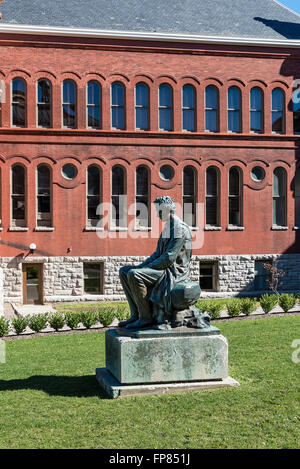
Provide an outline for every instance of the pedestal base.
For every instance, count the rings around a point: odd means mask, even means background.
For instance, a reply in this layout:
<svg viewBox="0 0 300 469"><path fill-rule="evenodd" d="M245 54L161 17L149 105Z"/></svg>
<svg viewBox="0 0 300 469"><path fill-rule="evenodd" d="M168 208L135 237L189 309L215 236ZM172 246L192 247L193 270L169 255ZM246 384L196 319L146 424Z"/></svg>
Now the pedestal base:
<svg viewBox="0 0 300 469"><path fill-rule="evenodd" d="M231 386L239 386L238 382L231 378L227 377L221 380L203 381L181 382L173 383L151 384L138 384L130 385L122 384L105 368L98 368L96 371L96 378L101 388L109 398L115 399L121 397L127 397L140 396L181 392L195 391L219 388Z"/></svg>

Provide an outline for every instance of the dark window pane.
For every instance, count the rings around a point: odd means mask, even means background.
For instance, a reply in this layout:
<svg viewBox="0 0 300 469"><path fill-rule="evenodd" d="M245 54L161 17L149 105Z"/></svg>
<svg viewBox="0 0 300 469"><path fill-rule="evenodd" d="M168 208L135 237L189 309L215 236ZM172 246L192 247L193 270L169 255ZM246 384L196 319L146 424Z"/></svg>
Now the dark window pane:
<svg viewBox="0 0 300 469"><path fill-rule="evenodd" d="M160 106L171 107L172 107L172 89L169 85L165 84L161 84L159 88L159 102Z"/></svg>
<svg viewBox="0 0 300 469"><path fill-rule="evenodd" d="M112 110L112 128L117 129L124 130L124 108L122 107L113 107Z"/></svg>
<svg viewBox="0 0 300 469"><path fill-rule="evenodd" d="M123 84L117 82L112 84L111 92L112 94L112 105L119 106L124 106L125 104L125 89Z"/></svg>
<svg viewBox="0 0 300 469"><path fill-rule="evenodd" d="M88 167L88 195L99 195L100 193L100 170L97 166L93 165Z"/></svg>
<svg viewBox="0 0 300 469"><path fill-rule="evenodd" d="M148 107L149 105L149 90L148 86L143 83L140 83L136 85L136 104L137 106Z"/></svg>
<svg viewBox="0 0 300 469"><path fill-rule="evenodd" d="M261 132L262 130L262 115L260 111L251 111L250 116L250 130L253 132Z"/></svg>
<svg viewBox="0 0 300 469"><path fill-rule="evenodd" d="M100 128L100 107L98 106L88 106L88 127L96 128Z"/></svg>
<svg viewBox="0 0 300 469"><path fill-rule="evenodd" d="M142 130L148 130L149 128L149 110L148 108L144 108L140 107L142 108L136 108L136 128Z"/></svg>
<svg viewBox="0 0 300 469"><path fill-rule="evenodd" d="M162 130L172 130L172 116L171 109L160 109L159 114L159 128Z"/></svg>
<svg viewBox="0 0 300 469"><path fill-rule="evenodd" d="M205 115L205 130L212 132L217 132L218 130L217 111L213 110L206 110Z"/></svg>
<svg viewBox="0 0 300 469"><path fill-rule="evenodd" d="M63 101L64 103L75 104L76 98L76 90L75 83L69 80L65 80L63 84Z"/></svg>
<svg viewBox="0 0 300 469"><path fill-rule="evenodd" d="M229 194L232 195L239 195L240 193L240 177L239 170L238 170L235 168L231 168L229 174Z"/></svg>
<svg viewBox="0 0 300 469"><path fill-rule="evenodd" d="M205 91L205 107L208 109L215 109L215 111L218 107L218 91L216 87L212 86L208 86Z"/></svg>
<svg viewBox="0 0 300 469"><path fill-rule="evenodd" d="M208 168L206 174L206 194L209 195L217 195L218 185L218 174L216 169L212 168Z"/></svg>
<svg viewBox="0 0 300 469"><path fill-rule="evenodd" d="M12 191L14 195L26 194L25 193L25 171L24 167L20 165L17 165L13 167L12 172Z"/></svg>
<svg viewBox="0 0 300 469"><path fill-rule="evenodd" d="M195 111L192 109L183 109L183 130L191 131L195 131Z"/></svg>
<svg viewBox="0 0 300 469"><path fill-rule="evenodd" d="M183 194L187 196L194 196L196 195L195 184L195 171L192 167L188 166L184 168L183 177Z"/></svg>
<svg viewBox="0 0 300 469"><path fill-rule="evenodd" d="M232 132L240 132L240 112L238 111L228 111L228 130Z"/></svg>
<svg viewBox="0 0 300 469"><path fill-rule="evenodd" d="M63 123L64 127L71 127L71 128L75 127L76 117L75 105L70 105L64 104L63 107Z"/></svg>

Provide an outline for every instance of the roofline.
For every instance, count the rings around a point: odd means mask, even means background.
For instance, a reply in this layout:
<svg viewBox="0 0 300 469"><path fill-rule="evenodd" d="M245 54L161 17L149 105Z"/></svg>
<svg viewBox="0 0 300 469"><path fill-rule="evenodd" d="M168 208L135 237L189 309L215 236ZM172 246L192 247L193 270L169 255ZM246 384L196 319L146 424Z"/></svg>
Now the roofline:
<svg viewBox="0 0 300 469"><path fill-rule="evenodd" d="M121 31L113 30L103 30L74 28L52 27L44 26L22 25L0 23L0 33L29 34L57 36L71 36L110 39L126 39L141 40L162 41L175 42L198 43L220 44L239 45L248 45L271 47L285 47L300 48L300 40L264 39L266 38L231 37L208 36L177 33L176 34L168 33L146 32Z"/></svg>

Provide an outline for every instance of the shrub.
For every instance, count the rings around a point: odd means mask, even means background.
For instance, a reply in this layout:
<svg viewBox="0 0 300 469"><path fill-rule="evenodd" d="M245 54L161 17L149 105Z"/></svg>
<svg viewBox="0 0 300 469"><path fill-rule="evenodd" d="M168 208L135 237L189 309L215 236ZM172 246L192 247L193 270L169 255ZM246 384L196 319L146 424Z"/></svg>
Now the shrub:
<svg viewBox="0 0 300 469"><path fill-rule="evenodd" d="M2 337L6 335L8 335L9 331L9 327L10 323L8 319L7 321L4 317L0 317L0 337Z"/></svg>
<svg viewBox="0 0 300 469"><path fill-rule="evenodd" d="M208 307L210 302L203 300L199 300L197 301L195 306L203 313L207 312L208 311Z"/></svg>
<svg viewBox="0 0 300 469"><path fill-rule="evenodd" d="M295 296L298 302L300 301L300 292L298 292Z"/></svg>
<svg viewBox="0 0 300 469"><path fill-rule="evenodd" d="M206 306L206 310L209 314L212 320L220 317L221 310L223 309L223 304L219 302L210 301Z"/></svg>
<svg viewBox="0 0 300 469"><path fill-rule="evenodd" d="M65 318L63 314L59 312L55 312L55 313L50 314L48 320L50 327L54 329L56 331L63 328L65 324Z"/></svg>
<svg viewBox="0 0 300 469"><path fill-rule="evenodd" d="M96 312L92 310L88 310L86 311L82 311L80 315L80 319L85 328L89 329L92 326L96 323L98 319L97 316Z"/></svg>
<svg viewBox="0 0 300 469"><path fill-rule="evenodd" d="M227 310L230 317L234 317L239 315L241 311L241 302L239 299L235 299L233 300L227 304Z"/></svg>
<svg viewBox="0 0 300 469"><path fill-rule="evenodd" d="M35 332L39 332L44 329L46 328L48 320L48 314L44 314L40 313L41 314L36 314L29 317L29 321L28 324L31 330Z"/></svg>
<svg viewBox="0 0 300 469"><path fill-rule="evenodd" d="M130 309L128 304L123 304L125 305L118 305L114 312L114 317L115 317L120 321L124 321L130 318ZM99 321L103 324L100 318Z"/></svg>
<svg viewBox="0 0 300 469"><path fill-rule="evenodd" d="M247 316L255 311L257 303L256 299L246 298L244 298L240 300L241 306L241 312Z"/></svg>
<svg viewBox="0 0 300 469"><path fill-rule="evenodd" d="M278 301L279 305L283 310L286 313L295 306L296 300L295 296L291 294L281 294L280 296L279 294L279 299Z"/></svg>
<svg viewBox="0 0 300 469"><path fill-rule="evenodd" d="M65 321L67 326L72 329L76 329L81 320L81 316L79 312L74 312L70 311L65 313Z"/></svg>
<svg viewBox="0 0 300 469"><path fill-rule="evenodd" d="M259 301L264 313L269 313L276 305L278 300L276 295L272 295L264 294L260 299Z"/></svg>
<svg viewBox="0 0 300 469"><path fill-rule="evenodd" d="M20 316L17 316L19 317L13 319L12 322L12 324L17 335L19 335L23 332L24 332L28 324L28 318Z"/></svg>
<svg viewBox="0 0 300 469"><path fill-rule="evenodd" d="M106 307L108 308L101 308L98 312L98 319L101 324L105 327L108 327L113 321L116 316L117 312L117 309Z"/></svg>

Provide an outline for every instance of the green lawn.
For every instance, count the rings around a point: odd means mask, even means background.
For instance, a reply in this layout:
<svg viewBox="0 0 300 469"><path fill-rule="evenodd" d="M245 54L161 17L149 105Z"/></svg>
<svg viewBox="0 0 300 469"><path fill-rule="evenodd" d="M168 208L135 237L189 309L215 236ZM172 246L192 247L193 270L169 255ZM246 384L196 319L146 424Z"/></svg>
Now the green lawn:
<svg viewBox="0 0 300 469"><path fill-rule="evenodd" d="M0 366L0 448L158 448L300 448L300 406L299 397L300 365L292 362L292 341L300 338L300 317L286 317L217 323L229 342L230 375L241 383L241 387L207 391L109 400L100 395L95 379L95 367L104 367L104 336L103 332L78 335L56 336L7 342L7 363Z"/></svg>

